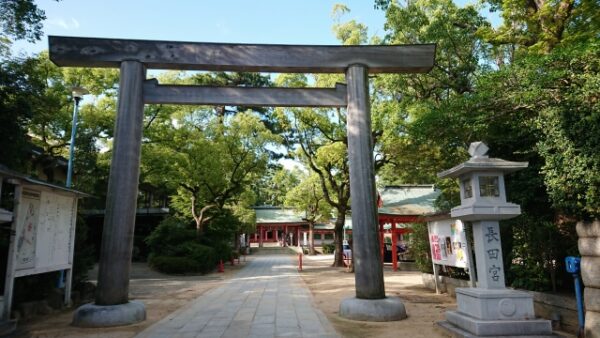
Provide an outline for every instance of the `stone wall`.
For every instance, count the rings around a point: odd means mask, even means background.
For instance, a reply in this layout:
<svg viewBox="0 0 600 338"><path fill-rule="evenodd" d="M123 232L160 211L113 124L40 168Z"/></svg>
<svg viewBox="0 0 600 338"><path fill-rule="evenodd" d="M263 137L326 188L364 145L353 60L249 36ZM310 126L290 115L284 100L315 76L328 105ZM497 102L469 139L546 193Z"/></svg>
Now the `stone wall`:
<svg viewBox="0 0 600 338"><path fill-rule="evenodd" d="M576 227L579 238L578 243L579 251L582 257L581 264L581 273L584 286L584 298L586 311L585 322L585 338L600 338L600 220L596 220L592 222L579 222Z"/></svg>
<svg viewBox="0 0 600 338"><path fill-rule="evenodd" d="M551 320L554 329L559 329L568 333L577 334L579 326L578 319L576 300L575 296L560 295L548 293L531 291L525 291L533 295L534 304L534 308L536 316L546 319Z"/></svg>
<svg viewBox="0 0 600 338"><path fill-rule="evenodd" d="M438 276L438 287L441 293L448 293L449 296L456 297L455 289L458 287L469 287L469 280L464 280L458 279L445 276ZM422 273L422 279L423 285L430 290L435 291L434 275L427 273Z"/></svg>

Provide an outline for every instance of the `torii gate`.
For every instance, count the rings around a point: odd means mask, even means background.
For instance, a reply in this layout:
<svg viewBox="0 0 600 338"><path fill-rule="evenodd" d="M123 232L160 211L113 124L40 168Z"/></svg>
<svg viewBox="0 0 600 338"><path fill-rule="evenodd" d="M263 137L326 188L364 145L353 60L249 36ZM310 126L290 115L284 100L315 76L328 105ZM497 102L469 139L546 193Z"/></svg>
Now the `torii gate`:
<svg viewBox="0 0 600 338"><path fill-rule="evenodd" d="M74 325L85 326L109 326L130 324L145 319L145 308L142 302L129 302L128 294L140 160L144 104L159 103L206 105L226 105L306 107L347 107L347 132L353 219L356 296L345 300L340 304L340 315L350 319L378 321L396 320L406 318L404 306L398 298L386 298L379 247L375 181L373 164L368 73L427 73L434 65L435 45L338 46L228 44L88 38L49 36L50 59L58 66L85 67L109 67L120 68L118 108L114 136L114 145L109 180L97 291L95 303L82 306L75 312ZM246 88L161 85L154 79L146 80L146 69L304 73L345 73L347 85L338 85L334 88Z"/></svg>

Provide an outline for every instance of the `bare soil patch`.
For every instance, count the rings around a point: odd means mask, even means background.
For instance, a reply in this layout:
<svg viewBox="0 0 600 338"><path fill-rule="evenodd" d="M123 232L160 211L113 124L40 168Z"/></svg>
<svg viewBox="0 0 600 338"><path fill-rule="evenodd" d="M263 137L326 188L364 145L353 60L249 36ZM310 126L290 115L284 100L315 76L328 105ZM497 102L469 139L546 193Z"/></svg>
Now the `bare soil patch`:
<svg viewBox="0 0 600 338"><path fill-rule="evenodd" d="M344 337L448 337L435 327L435 322L443 320L445 311L449 308L455 308L456 304L454 299L446 295L438 295L423 287L421 281L421 274L417 272L393 272L389 266L384 269L386 293L389 296L399 296L403 301L408 315L407 319L400 321L378 323L353 321L344 319L338 316L340 302L345 298L354 296L355 292L354 274L346 272L346 268L331 268L332 256L305 256L302 275L303 279L310 289L316 304L327 317L337 331Z"/></svg>
<svg viewBox="0 0 600 338"><path fill-rule="evenodd" d="M226 262L224 273L213 273L205 275L166 275L150 269L146 263L133 263L132 267L130 285L130 299L139 300L145 304L148 318L143 322L127 326L108 328L78 328L70 325L75 307L46 316L37 318L24 323L20 321L15 337L24 337L47 338L53 337L112 338L125 338L132 337L169 314L185 306L193 300L232 277L238 271L245 266L246 262L242 259L241 264L232 266ZM94 270L90 274L90 278L94 279L98 272ZM252 258L248 256L248 263Z"/></svg>

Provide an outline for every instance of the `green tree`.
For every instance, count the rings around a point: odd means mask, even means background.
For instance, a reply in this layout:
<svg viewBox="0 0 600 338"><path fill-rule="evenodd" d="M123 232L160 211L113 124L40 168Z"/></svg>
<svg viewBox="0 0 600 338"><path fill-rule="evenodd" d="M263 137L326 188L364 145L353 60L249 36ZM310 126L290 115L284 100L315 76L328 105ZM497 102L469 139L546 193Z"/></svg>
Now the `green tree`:
<svg viewBox="0 0 600 338"><path fill-rule="evenodd" d="M21 61L11 60L0 63L0 134L2 138L2 147L0 147L0 162L14 169L23 171L26 166L26 155L29 149L29 139L27 135L27 130L30 122L35 115L36 107L35 99L43 95L45 84L44 79L34 72L37 62L34 58Z"/></svg>
<svg viewBox="0 0 600 338"><path fill-rule="evenodd" d="M42 22L46 19L45 12L37 6L33 0L2 0L0 3L0 58L5 57L10 55L10 46L13 40L26 40L30 42L34 42L39 40L43 34L42 30L43 26Z"/></svg>
<svg viewBox="0 0 600 338"><path fill-rule="evenodd" d="M396 139L391 137L390 164L382 171L384 180L400 183L411 180L435 180L435 173L455 165L468 157L465 151L470 142L483 140L491 147L491 156L530 162L527 169L507 177L507 190L510 200L522 205L523 215L503 225L505 262L523 262L507 268L507 281L522 287L524 280L539 281L528 286L539 289L556 288L563 258L572 249L573 239L568 224L556 221L566 216L589 217L597 214L596 194L598 157L596 132L593 126L597 125L597 45L587 38L598 34L594 17L597 12L578 14L582 6L597 6L584 2L574 3L570 17L564 17L559 9L551 13L552 8L569 2L539 2L541 11L518 16L524 5L503 0L505 23L497 31L471 7L459 8L446 1L415 1L402 6L394 4L387 7L387 41L400 43L436 42L438 46L436 64L431 73L423 76L383 76L375 82L376 91L383 92L383 102L404 116ZM447 208L457 204L458 189L454 181L440 182L445 198L440 204ZM556 13L558 21L569 22L563 32L555 31L553 35L544 35L541 22ZM547 245L548 238L539 237L539 233L550 234L558 246ZM585 22L574 23L586 16Z"/></svg>
<svg viewBox="0 0 600 338"><path fill-rule="evenodd" d="M324 197L319 176L314 173L310 175L305 174L300 178L301 182L288 192L285 197L285 205L291 207L300 212L305 214L305 219L309 224L309 251L310 255L315 255L314 240L314 227L316 222L328 222L331 217L331 207Z"/></svg>
<svg viewBox="0 0 600 338"><path fill-rule="evenodd" d="M528 51L548 53L563 41L590 41L597 40L600 29L600 4L593 0L584 0L580 1L568 0L551 1L547 0L530 1L508 0L487 0L486 3L490 5L491 11L500 11L504 23L496 29L489 27L481 30L482 35L491 43L495 45L508 45Z"/></svg>
<svg viewBox="0 0 600 338"><path fill-rule="evenodd" d="M288 192L299 184L302 173L297 170L288 170L280 165L270 165L265 176L264 174L253 188L257 197L257 205L267 205L280 206L284 204Z"/></svg>
<svg viewBox="0 0 600 338"><path fill-rule="evenodd" d="M243 200L248 204L251 183L264 173L268 160L267 145L278 142L278 138L267 129L257 116L251 113L240 113L222 122L214 115L204 116L210 122L202 127L197 125L193 119L188 116L174 123L162 125L152 134L161 142L148 142L144 144L144 164L147 181L170 185L176 192L171 199L171 205L179 212L195 221L198 235L202 234L205 224L222 211L226 205L232 205Z"/></svg>

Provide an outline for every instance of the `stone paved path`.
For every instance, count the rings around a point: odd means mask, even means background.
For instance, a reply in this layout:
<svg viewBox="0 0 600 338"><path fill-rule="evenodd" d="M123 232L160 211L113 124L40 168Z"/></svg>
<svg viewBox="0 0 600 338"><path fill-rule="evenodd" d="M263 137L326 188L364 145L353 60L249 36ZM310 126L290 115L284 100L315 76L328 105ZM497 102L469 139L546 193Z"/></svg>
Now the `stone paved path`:
<svg viewBox="0 0 600 338"><path fill-rule="evenodd" d="M208 292L191 302L188 306L173 313L136 336L140 338L159 337L274 337L339 337L323 313L319 311L313 303L310 292L296 271L294 256L286 255L258 255L242 270L233 278L223 285Z"/></svg>

